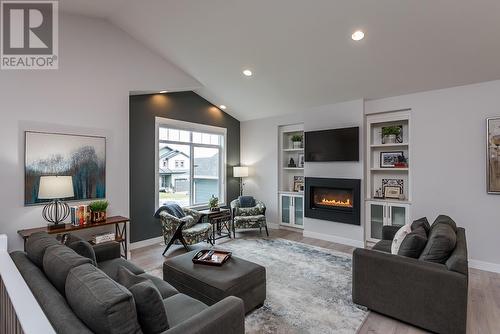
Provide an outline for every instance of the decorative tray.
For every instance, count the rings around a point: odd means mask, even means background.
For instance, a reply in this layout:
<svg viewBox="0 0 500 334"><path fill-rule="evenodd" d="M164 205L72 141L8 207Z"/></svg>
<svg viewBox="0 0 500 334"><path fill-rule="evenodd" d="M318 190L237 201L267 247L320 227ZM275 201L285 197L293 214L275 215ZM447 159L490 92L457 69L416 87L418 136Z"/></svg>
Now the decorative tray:
<svg viewBox="0 0 500 334"><path fill-rule="evenodd" d="M230 258L232 253L227 251L217 250L203 249L196 253L192 260L195 264L202 264L216 266L221 266Z"/></svg>

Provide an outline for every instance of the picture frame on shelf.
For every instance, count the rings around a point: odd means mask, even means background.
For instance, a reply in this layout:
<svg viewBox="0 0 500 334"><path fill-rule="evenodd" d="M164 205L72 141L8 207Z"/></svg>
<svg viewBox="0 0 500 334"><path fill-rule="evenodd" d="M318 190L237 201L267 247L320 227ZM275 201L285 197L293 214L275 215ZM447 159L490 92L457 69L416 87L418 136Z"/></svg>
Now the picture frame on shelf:
<svg viewBox="0 0 500 334"><path fill-rule="evenodd" d="M305 154L301 153L298 156L298 165L300 168L304 168L304 155Z"/></svg>
<svg viewBox="0 0 500 334"><path fill-rule="evenodd" d="M294 192L299 192L304 191L304 176L294 176L293 189Z"/></svg>
<svg viewBox="0 0 500 334"><path fill-rule="evenodd" d="M401 199L403 194L404 194L404 180L402 179L382 179L382 187L384 198Z"/></svg>
<svg viewBox="0 0 500 334"><path fill-rule="evenodd" d="M487 132L487 194L500 194L500 117L496 117L494 118L488 118L486 126Z"/></svg>
<svg viewBox="0 0 500 334"><path fill-rule="evenodd" d="M399 162L399 158L404 155L404 151L390 151L388 152L380 152L380 168L395 168L397 163Z"/></svg>
<svg viewBox="0 0 500 334"><path fill-rule="evenodd" d="M385 187L384 188L384 198L396 199L400 199L401 191L403 190L399 187L395 186L387 186Z"/></svg>

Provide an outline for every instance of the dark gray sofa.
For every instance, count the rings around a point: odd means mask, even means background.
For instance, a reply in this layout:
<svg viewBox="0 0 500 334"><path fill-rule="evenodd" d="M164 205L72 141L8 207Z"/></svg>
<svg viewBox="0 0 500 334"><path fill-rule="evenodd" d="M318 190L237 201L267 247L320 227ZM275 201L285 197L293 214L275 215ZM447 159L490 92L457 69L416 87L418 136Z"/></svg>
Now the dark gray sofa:
<svg viewBox="0 0 500 334"><path fill-rule="evenodd" d="M399 227L389 226L383 226L383 240L378 243L371 249L356 249L353 254L353 275L352 296L355 303L365 306L374 311L437 333L450 334L466 334L468 290L468 273L467 248L465 230L455 226L456 244L450 255L441 263L430 262L423 260L423 255L418 258L413 258L391 254L391 244L395 234ZM435 220L447 224L455 223L448 216L440 216ZM436 235L435 222L429 233L429 240Z"/></svg>
<svg viewBox="0 0 500 334"><path fill-rule="evenodd" d="M159 291L167 314L169 328L161 334L196 334L229 333L240 334L244 333L244 309L242 300L235 297L228 297L216 304L209 306L195 299L180 293L173 287L161 279L148 274L132 263L120 257L119 243L110 243L94 246L95 257L83 257L68 247L62 245L54 238L45 234L38 234L29 238L26 245L26 252L16 251L9 254L57 333L66 334L83 333L142 333L137 317L134 300L131 293L124 287L117 283L118 268L122 266L139 276L150 279ZM91 330L98 327L102 325L99 330ZM84 281L81 277L89 277ZM44 256L50 252L50 256Z"/></svg>

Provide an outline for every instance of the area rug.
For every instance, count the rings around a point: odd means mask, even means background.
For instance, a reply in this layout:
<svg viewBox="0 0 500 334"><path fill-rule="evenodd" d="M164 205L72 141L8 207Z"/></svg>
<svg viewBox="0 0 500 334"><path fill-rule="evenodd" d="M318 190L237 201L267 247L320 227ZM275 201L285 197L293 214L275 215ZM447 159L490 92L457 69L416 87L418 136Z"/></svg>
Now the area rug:
<svg viewBox="0 0 500 334"><path fill-rule="evenodd" d="M257 263L266 267L267 280L267 297L264 306L254 311L246 316L246 332L251 334L284 333L290 334L315 333L321 334L325 333L354 334L362 324L368 314L367 310L353 303L351 297L351 275L352 261L349 255L327 249L282 239L239 239L219 245L214 248L230 250L235 255L244 259ZM160 275L161 270L155 269L150 273Z"/></svg>

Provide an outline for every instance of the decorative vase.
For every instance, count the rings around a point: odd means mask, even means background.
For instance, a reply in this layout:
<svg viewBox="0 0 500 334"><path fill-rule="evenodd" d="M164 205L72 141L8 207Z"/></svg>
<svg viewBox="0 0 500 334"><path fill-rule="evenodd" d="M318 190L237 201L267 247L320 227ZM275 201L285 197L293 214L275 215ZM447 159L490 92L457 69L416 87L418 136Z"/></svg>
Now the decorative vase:
<svg viewBox="0 0 500 334"><path fill-rule="evenodd" d="M389 135L386 135L382 137L383 144L389 144L396 143L397 136L393 134Z"/></svg>
<svg viewBox="0 0 500 334"><path fill-rule="evenodd" d="M106 220L106 213L105 211L103 212L91 212L91 222L96 223L98 223Z"/></svg>
<svg viewBox="0 0 500 334"><path fill-rule="evenodd" d="M292 141L293 148L296 149L301 148L301 143L303 142L298 141L294 141L293 143Z"/></svg>

